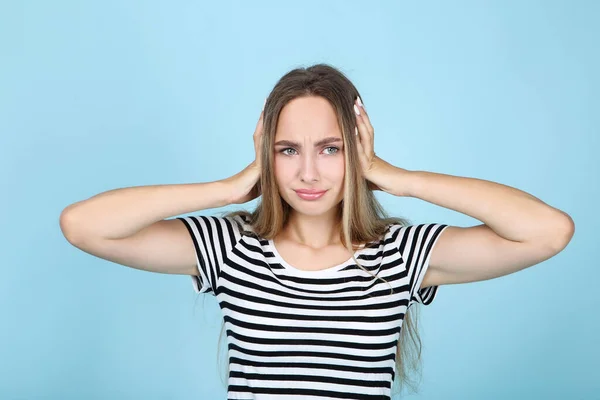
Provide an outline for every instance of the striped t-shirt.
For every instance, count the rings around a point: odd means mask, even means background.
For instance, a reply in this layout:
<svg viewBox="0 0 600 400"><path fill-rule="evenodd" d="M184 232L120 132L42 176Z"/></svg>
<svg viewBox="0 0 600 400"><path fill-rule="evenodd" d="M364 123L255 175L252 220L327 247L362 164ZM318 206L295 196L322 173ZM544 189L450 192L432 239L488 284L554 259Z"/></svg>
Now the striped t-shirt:
<svg viewBox="0 0 600 400"><path fill-rule="evenodd" d="M222 311L227 337L229 368L227 399L390 399L392 382L394 378L397 343L405 313L408 307L417 302L426 305L432 302L439 286L420 288L436 240L447 225L434 223L407 226L389 224L383 238L358 250L355 255L363 267L389 282L395 293L391 294L389 285L365 272L350 258L344 263L322 270L300 270L287 263L278 253L271 240L259 239L240 231L252 229L243 216L225 217L199 215L177 218L184 222L190 233L196 249L198 274L192 277L194 290L198 293L209 293L215 296Z"/></svg>

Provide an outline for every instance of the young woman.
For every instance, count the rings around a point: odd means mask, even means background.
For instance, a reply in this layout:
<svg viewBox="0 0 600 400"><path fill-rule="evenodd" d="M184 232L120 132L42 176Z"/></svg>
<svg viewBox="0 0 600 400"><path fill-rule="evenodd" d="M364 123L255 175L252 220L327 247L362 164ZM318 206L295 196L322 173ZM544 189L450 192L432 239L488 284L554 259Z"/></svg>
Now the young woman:
<svg viewBox="0 0 600 400"><path fill-rule="evenodd" d="M228 341L229 370L228 398L304 398L390 399L392 383L408 383L408 369L420 356L420 341L408 309L415 303L431 304L440 285L480 281L510 274L549 259L568 245L575 228L569 215L520 190L488 181L399 168L377 157L374 152L374 130L356 88L341 72L328 65L322 64L292 70L280 79L268 97L254 132L255 160L242 171L227 179L206 183L133 187L113 190L69 206L61 213L61 229L70 243L86 252L123 265L154 272L191 275L195 291L215 295L221 308ZM404 219L388 217L372 192L377 189L396 196L411 196L472 216L484 223L467 228L435 223L409 225ZM194 216L165 219L176 215L250 201L262 196L254 212L237 211L221 216ZM413 344L419 354L415 357L409 345Z"/></svg>

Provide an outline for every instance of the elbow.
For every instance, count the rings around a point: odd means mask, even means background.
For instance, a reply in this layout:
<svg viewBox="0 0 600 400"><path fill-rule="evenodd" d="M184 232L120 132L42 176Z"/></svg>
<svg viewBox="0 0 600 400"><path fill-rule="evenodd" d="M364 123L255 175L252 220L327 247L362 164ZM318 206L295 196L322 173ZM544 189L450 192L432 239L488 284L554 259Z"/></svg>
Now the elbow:
<svg viewBox="0 0 600 400"><path fill-rule="evenodd" d="M575 229L575 225L573 220L567 213L561 212L561 217L557 219L557 226L553 233L552 247L557 254L564 249L569 244L571 240L574 235Z"/></svg>
<svg viewBox="0 0 600 400"><path fill-rule="evenodd" d="M72 214L73 205L70 205L63 210L60 215L59 220L59 225L62 233L69 243L74 244L76 240L76 224L73 213Z"/></svg>

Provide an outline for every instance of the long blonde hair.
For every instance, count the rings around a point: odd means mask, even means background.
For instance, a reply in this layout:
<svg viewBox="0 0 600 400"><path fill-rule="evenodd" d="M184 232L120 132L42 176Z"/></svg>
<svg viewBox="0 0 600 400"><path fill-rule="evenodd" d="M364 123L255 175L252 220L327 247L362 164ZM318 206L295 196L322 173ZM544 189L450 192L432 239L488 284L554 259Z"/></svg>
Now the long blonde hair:
<svg viewBox="0 0 600 400"><path fill-rule="evenodd" d="M225 212L224 216L229 217L240 215L245 217L252 229L241 233L257 236L266 239L273 239L287 223L291 208L280 196L274 173L273 145L279 116L285 105L295 98L306 96L320 96L329 101L335 112L343 135L345 171L343 199L340 203L338 214L341 222L340 240L352 256L358 266L371 275L375 276L363 267L354 256L355 250L354 244L368 243L380 240L384 234L389 224L399 224L406 227L411 223L405 218L389 217L374 195L367 182L362 175L356 144L358 137L354 135L355 117L353 109L354 101L359 94L358 90L344 74L330 65L321 63L305 68L296 68L285 74L276 84L267 99L264 110L264 123L262 145L262 170L258 188L261 194L260 201L252 212L241 210ZM413 311L417 311L417 307L410 307L411 312L406 311L396 352L396 371L394 383L401 392L405 383L416 393L416 386L409 376L410 371L421 372L421 341L417 331L418 321L418 312L413 316ZM219 350L224 327L224 321L219 338ZM376 277L386 282L382 277Z"/></svg>

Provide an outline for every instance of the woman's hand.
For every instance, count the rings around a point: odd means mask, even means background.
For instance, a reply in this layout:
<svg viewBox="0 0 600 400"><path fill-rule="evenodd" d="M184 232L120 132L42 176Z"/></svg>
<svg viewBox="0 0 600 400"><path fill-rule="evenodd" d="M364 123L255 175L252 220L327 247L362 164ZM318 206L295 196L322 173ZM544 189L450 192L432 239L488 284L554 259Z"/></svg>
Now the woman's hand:
<svg viewBox="0 0 600 400"><path fill-rule="evenodd" d="M404 195L392 190L394 188L389 187L390 179L385 178L391 174L397 172L399 169L377 157L374 151L374 129L371 124L368 116L359 96L355 101L354 108L357 126L356 130L358 154L364 178L367 180L369 189L374 190L380 190L395 195L400 196Z"/></svg>
<svg viewBox="0 0 600 400"><path fill-rule="evenodd" d="M231 195L229 204L242 204L252 200L261 195L260 179L261 171L261 155L263 132L264 109L263 107L253 135L255 154L255 160L246 167L245 169L233 176L223 180L230 188Z"/></svg>

